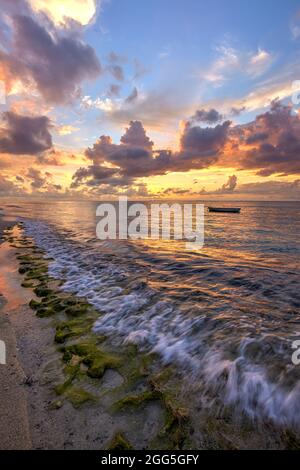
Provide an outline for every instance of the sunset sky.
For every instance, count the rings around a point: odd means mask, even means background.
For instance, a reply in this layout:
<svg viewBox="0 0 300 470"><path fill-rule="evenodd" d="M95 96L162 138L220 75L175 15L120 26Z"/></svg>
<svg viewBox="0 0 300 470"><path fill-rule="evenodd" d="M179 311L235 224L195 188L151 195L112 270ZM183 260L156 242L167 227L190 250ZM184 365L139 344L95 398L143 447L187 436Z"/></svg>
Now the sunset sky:
<svg viewBox="0 0 300 470"><path fill-rule="evenodd" d="M0 0L0 195L98 199L127 194L131 198L257 199L262 200L300 199L300 133L299 106L292 98L300 88L300 4L298 0L254 0L247 2L235 0Z"/></svg>

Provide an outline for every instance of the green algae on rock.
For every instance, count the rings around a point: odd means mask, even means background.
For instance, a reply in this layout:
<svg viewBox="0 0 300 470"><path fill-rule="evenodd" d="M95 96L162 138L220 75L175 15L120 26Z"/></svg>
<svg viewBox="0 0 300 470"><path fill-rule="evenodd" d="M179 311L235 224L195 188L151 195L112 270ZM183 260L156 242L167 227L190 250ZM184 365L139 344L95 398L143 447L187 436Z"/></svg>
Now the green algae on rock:
<svg viewBox="0 0 300 470"><path fill-rule="evenodd" d="M132 450L134 449L132 445L130 443L124 436L122 433L117 433L112 439L108 446L106 450Z"/></svg>

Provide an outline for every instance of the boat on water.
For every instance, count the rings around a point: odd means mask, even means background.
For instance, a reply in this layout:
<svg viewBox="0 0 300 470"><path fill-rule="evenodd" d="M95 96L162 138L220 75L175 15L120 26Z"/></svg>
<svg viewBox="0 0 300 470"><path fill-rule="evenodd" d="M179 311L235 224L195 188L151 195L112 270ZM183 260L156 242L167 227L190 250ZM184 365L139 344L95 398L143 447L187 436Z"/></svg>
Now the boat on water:
<svg viewBox="0 0 300 470"><path fill-rule="evenodd" d="M242 208L238 208L220 207L208 207L208 211L210 212L225 213L240 213L241 209Z"/></svg>

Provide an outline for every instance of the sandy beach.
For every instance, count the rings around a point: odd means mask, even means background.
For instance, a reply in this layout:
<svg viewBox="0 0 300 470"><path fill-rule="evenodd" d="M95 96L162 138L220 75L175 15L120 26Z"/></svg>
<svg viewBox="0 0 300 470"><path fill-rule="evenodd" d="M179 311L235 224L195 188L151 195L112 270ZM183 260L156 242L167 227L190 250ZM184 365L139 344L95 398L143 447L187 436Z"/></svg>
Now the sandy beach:
<svg viewBox="0 0 300 470"><path fill-rule="evenodd" d="M30 437L26 395L23 384L25 375L19 360L17 342L15 332L9 312L8 303L8 299L3 296L3 279L1 274L0 295L0 339L5 342L6 348L6 365L0 365L0 387L1 391L0 412L1 419L0 426L0 449L27 449L31 448L31 441ZM8 224L0 220L0 236L2 236L3 229Z"/></svg>

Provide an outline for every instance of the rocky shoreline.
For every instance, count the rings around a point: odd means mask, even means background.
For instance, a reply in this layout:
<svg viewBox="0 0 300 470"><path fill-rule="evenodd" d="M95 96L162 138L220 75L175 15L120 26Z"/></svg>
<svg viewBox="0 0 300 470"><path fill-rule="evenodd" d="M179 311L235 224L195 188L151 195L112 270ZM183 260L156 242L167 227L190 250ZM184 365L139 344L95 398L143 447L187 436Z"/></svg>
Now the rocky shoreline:
<svg viewBox="0 0 300 470"><path fill-rule="evenodd" d="M162 373L157 372L153 355L138 354L135 346L124 347L121 351L111 345L106 338L92 333L92 325L99 314L85 301L63 292L59 287L59 282L49 277L45 255L22 233L22 229L20 225L6 231L4 247L10 260L15 256L14 274L20 285L19 289L30 303L17 306L18 313L12 316L13 326L18 337L19 357L24 369L24 386L27 395L32 445L34 449L52 449L173 448L192 447L188 432L186 411L178 404L165 385L170 377L168 368Z"/></svg>
<svg viewBox="0 0 300 470"><path fill-rule="evenodd" d="M133 345L116 345L110 338L93 333L92 326L102 312L96 311L85 299L62 290L63 280L54 279L49 275L48 264L52 261L24 232L22 223L14 223L4 231L4 241L0 247L1 269L0 326L9 350L8 364L0 369L2 393L0 436L0 449L169 449L186 449L299 448L299 441L291 430L277 428L270 422L258 425L243 417L237 421L232 418L233 411L228 408L214 414L198 408L193 415L189 406L190 390L186 390L185 401L173 366L161 367L159 359L155 354L143 354Z"/></svg>

